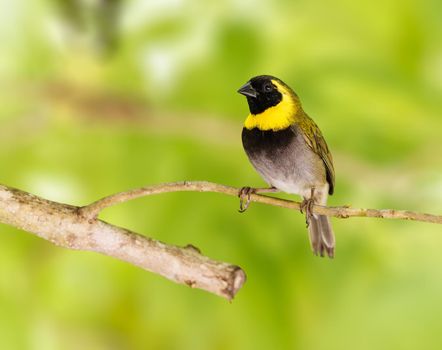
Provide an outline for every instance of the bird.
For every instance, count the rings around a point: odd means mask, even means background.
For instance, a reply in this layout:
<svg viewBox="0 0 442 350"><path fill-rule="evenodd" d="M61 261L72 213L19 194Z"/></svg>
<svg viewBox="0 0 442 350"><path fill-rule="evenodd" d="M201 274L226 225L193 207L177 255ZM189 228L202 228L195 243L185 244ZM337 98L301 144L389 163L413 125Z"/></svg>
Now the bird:
<svg viewBox="0 0 442 350"><path fill-rule="evenodd" d="M266 188L258 188L244 187L239 191L240 203L240 211L245 211L249 205L251 193L276 192L280 191L290 194L300 195L303 199L301 206L301 212L305 212L311 248L315 255L333 257L335 253L335 237L329 217L312 213L312 205L326 205L328 196L333 194L335 185L335 174L332 156L325 140L318 126L304 111L298 96L291 88L280 79L270 75L260 75L252 78L237 91L246 97L250 113L245 120L242 132L242 139L243 147L252 165L270 187Z"/></svg>

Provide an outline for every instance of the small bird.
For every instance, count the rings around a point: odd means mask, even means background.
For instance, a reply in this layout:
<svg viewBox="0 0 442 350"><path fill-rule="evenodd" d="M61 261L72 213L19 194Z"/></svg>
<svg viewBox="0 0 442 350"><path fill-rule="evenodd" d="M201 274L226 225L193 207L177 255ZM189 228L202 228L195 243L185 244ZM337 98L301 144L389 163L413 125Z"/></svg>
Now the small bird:
<svg viewBox="0 0 442 350"><path fill-rule="evenodd" d="M250 201L250 193L274 192L281 191L292 194L297 194L303 197L301 212L305 210L311 248L315 255L334 257L335 239L329 218L323 215L312 214L312 204L326 205L328 194L332 195L334 190L335 178L332 156L318 126L304 111L299 98L291 88L278 78L268 75L263 75L252 78L237 91L246 97L250 112L245 121L242 133L242 141L244 149L250 161L254 167L271 188L264 189L245 187L240 190L240 211L246 210ZM244 200L247 196L247 202L244 206Z"/></svg>

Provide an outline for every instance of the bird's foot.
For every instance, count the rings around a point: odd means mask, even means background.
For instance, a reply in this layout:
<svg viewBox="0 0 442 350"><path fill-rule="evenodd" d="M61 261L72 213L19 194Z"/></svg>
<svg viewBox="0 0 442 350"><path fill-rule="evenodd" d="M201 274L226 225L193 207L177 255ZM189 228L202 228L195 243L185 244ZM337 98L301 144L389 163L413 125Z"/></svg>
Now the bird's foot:
<svg viewBox="0 0 442 350"><path fill-rule="evenodd" d="M264 188L260 188L242 187L239 191L238 196L240 199L240 207L239 212L245 212L248 208L250 204L251 200L251 195L253 194L268 193L275 193L280 191L276 188L272 186L273 187Z"/></svg>
<svg viewBox="0 0 442 350"><path fill-rule="evenodd" d="M256 188L247 187L243 187L238 191L238 196L240 200L240 205L239 212L241 213L245 212L248 208L250 204L251 200L251 194L257 193L256 192Z"/></svg>
<svg viewBox="0 0 442 350"><path fill-rule="evenodd" d="M303 215L305 212L306 222L306 227L309 227L311 217L313 216L312 209L313 211L314 200L312 196L311 198L307 199L308 198L304 198L300 205L300 211Z"/></svg>

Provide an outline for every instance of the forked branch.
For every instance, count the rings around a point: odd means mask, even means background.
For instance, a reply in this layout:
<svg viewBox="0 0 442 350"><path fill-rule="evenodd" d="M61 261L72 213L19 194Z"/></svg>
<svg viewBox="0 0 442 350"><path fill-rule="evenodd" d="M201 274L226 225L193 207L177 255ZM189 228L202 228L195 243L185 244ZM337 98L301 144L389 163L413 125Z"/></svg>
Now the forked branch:
<svg viewBox="0 0 442 350"><path fill-rule="evenodd" d="M96 219L89 220L80 215L80 207L68 205L47 200L19 190L0 185L0 222L19 228L34 234L59 246L72 249L93 251L116 258L163 276L175 282L202 289L231 300L242 286L246 279L244 271L238 266L214 260L202 255L199 250L192 245L181 247L164 243Z"/></svg>
<svg viewBox="0 0 442 350"><path fill-rule="evenodd" d="M0 185L0 222L25 230L60 246L72 249L93 251L114 257L163 276L175 282L202 289L231 300L241 288L246 279L244 271L238 266L213 260L202 255L199 250L192 245L181 247L167 244L107 223L96 218L102 210L113 205L144 196L170 192L188 191L207 192L215 192L234 196L238 196L238 188L202 181L189 182L168 183L141 188L115 194L104 198L84 207L79 207L50 201L23 191ZM343 218L352 217L373 217L412 220L442 224L442 216L399 210L356 209L345 207L326 207L314 205L313 213ZM301 203L257 194L251 194L250 201L292 209L299 210Z"/></svg>

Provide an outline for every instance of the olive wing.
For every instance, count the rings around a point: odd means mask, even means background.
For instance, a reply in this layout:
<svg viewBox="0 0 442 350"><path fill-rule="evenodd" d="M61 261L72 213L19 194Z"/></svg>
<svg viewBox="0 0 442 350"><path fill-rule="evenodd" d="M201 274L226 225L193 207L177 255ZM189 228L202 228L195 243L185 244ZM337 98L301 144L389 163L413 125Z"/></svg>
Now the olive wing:
<svg viewBox="0 0 442 350"><path fill-rule="evenodd" d="M298 125L303 131L303 136L306 142L313 151L320 156L325 166L326 170L326 178L329 185L329 194L332 195L334 191L335 183L335 175L333 163L333 159L326 142L319 128L311 118L306 115L305 114L305 118L301 119Z"/></svg>

